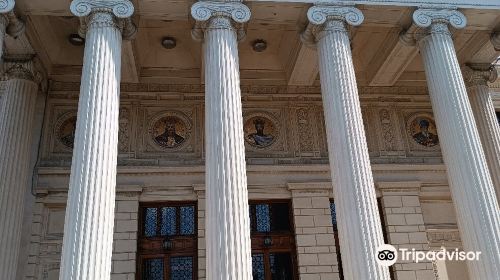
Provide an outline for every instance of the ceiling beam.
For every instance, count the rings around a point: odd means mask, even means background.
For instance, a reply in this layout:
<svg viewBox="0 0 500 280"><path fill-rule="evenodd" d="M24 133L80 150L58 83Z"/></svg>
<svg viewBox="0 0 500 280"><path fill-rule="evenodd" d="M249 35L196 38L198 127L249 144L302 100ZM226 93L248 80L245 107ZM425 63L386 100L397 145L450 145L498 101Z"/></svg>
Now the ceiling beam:
<svg viewBox="0 0 500 280"><path fill-rule="evenodd" d="M139 82L139 73L137 65L136 57L132 40L123 40L122 49L122 57L121 72L122 70L121 79L122 82L137 83Z"/></svg>
<svg viewBox="0 0 500 280"><path fill-rule="evenodd" d="M287 73L288 85L305 86L312 86L318 75L319 69L317 51L307 46L298 39L285 68Z"/></svg>
<svg viewBox="0 0 500 280"><path fill-rule="evenodd" d="M406 68L413 60L418 53L418 49L416 46L405 39L404 35L400 35L399 30L393 29L386 37L386 42L380 51L379 55L375 56L373 60L370 64L373 71L368 73L367 78L370 86L393 86L404 72ZM413 24L406 33L409 37L414 31L415 28Z"/></svg>

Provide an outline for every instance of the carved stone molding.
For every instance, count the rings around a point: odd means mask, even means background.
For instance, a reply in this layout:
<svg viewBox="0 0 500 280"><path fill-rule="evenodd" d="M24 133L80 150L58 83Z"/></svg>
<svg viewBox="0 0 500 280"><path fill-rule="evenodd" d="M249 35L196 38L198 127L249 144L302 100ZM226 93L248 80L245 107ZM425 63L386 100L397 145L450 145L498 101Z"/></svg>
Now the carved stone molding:
<svg viewBox="0 0 500 280"><path fill-rule="evenodd" d="M348 26L359 26L364 21L364 17L361 11L355 7L351 6L318 5L309 8L307 13L309 24L306 29L301 35L301 38L304 43L309 46L314 46L317 41L327 32L348 32Z"/></svg>
<svg viewBox="0 0 500 280"><path fill-rule="evenodd" d="M247 6L240 2L233 2L199 1L192 5L191 10L191 16L197 21L191 33L193 38L196 40L203 40L205 29L234 29L237 31L238 39L241 40L245 37L244 24L250 19L251 13L250 9Z"/></svg>
<svg viewBox="0 0 500 280"><path fill-rule="evenodd" d="M14 79L23 79L32 81L37 83L41 82L42 78L40 72L36 68L32 56L25 56L21 57L5 57L3 66L4 74L3 80Z"/></svg>
<svg viewBox="0 0 500 280"><path fill-rule="evenodd" d="M487 86L489 81L491 83L497 79L498 75L496 68L492 65L486 64L480 65L469 65L462 67L462 72L465 84L469 87L478 85L482 85Z"/></svg>
<svg viewBox="0 0 500 280"><path fill-rule="evenodd" d="M134 6L130 0L113 0L109 1L99 0L96 1L92 0L73 0L70 7L72 13L80 18L80 24L79 33L81 37L85 37L89 25L106 26L115 26L121 29L123 38L127 40L133 38L137 31L137 28L130 18L134 12Z"/></svg>

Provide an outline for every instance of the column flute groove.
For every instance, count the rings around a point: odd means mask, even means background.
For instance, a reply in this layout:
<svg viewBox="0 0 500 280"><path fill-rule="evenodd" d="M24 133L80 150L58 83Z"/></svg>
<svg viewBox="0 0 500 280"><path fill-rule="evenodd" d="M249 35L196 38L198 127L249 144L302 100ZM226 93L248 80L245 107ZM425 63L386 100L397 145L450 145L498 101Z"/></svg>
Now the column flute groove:
<svg viewBox="0 0 500 280"><path fill-rule="evenodd" d="M468 251L481 251L480 261L471 261L467 262L471 279L496 279L500 273L500 211L490 174L476 124L454 48L452 38L448 26L456 28L463 28L466 24L466 20L462 13L455 10L439 9L420 9L414 12L413 17L415 24L420 27L416 37L423 61L432 105L441 142L443 157L446 164L450 188L457 214L457 219L463 241L464 249Z"/></svg>
<svg viewBox="0 0 500 280"><path fill-rule="evenodd" d="M495 81L497 77L497 70L491 65L476 65L465 66L462 70L470 102L484 151L490 173L496 193L497 200L500 201L500 127L497 120L489 87L487 83Z"/></svg>
<svg viewBox="0 0 500 280"><path fill-rule="evenodd" d="M340 246L345 279L389 279L389 273L388 269L377 264L376 259L376 248L383 243L382 231L368 151L356 81L348 32L348 24L355 26L361 24L364 18L361 11L353 7L345 6L336 6L319 5L309 8L308 15L310 24L301 37L306 44L312 45L316 44L318 49L320 75L323 103L327 133L328 148L333 188L336 206Z"/></svg>
<svg viewBox="0 0 500 280"><path fill-rule="evenodd" d="M250 230L243 125L239 70L238 48L237 44L243 33L241 27L250 17L250 10L240 2L216 2L202 1L194 4L191 9L191 14L197 22L192 33L195 39L204 40L205 84L206 188L206 231L207 279L235 279L248 280L252 279Z"/></svg>
<svg viewBox="0 0 500 280"><path fill-rule="evenodd" d="M29 168L31 145L33 135L33 122L38 85L34 82L31 61L6 62L8 79L6 83L6 89L0 103L0 217L0 250L4 256L0 260L0 279L12 280L16 278L17 263L20 249L25 193L29 185L30 172Z"/></svg>
<svg viewBox="0 0 500 280"><path fill-rule="evenodd" d="M121 19L131 16L133 12L133 6L128 0L106 1L74 0L71 5L72 12L80 17L83 28L80 32L86 37L78 111L66 213L60 275L60 280L79 279L110 279L114 221L118 131L122 32L124 33L125 20ZM115 10L120 6L120 12Z"/></svg>

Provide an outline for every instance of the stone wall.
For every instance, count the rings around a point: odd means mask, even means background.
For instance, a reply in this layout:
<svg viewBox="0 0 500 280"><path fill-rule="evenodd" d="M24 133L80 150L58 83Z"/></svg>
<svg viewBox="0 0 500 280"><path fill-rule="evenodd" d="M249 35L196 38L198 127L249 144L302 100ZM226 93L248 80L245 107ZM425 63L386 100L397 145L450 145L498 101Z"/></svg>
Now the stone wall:
<svg viewBox="0 0 500 280"><path fill-rule="evenodd" d="M425 251L429 250L426 228L424 222L419 196L420 182L392 182L388 183L382 182L378 182L378 187L382 195L382 204L388 240L388 243L397 248L405 248L411 251L413 249L420 251ZM417 263L410 261L402 261L400 257L393 267L395 274L396 280L431 280L435 278L432 263L427 261Z"/></svg>
<svg viewBox="0 0 500 280"><path fill-rule="evenodd" d="M292 194L292 203L296 237L298 266L299 274L301 280L330 280L339 279L339 270L337 260L337 249L335 245L335 237L333 232L332 219L330 208L330 198L332 189L330 184L300 184L289 184L288 187Z"/></svg>

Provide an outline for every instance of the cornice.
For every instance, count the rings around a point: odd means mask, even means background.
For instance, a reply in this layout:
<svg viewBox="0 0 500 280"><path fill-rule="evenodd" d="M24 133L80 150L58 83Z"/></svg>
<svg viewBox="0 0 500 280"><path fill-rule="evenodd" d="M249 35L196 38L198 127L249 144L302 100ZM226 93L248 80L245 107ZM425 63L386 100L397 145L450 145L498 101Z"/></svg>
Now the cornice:
<svg viewBox="0 0 500 280"><path fill-rule="evenodd" d="M205 89L204 85L200 84L167 84L145 83L121 83L121 92L129 92L133 93L148 92L158 93L162 92L167 93L204 93ZM296 86L274 85L241 85L242 94L321 94L321 86ZM407 95L427 95L427 88L423 86L402 86L380 87L362 86L358 88L361 94L381 94L385 93ZM80 82L72 82L50 81L49 90L53 92L63 91L64 92L80 92Z"/></svg>

